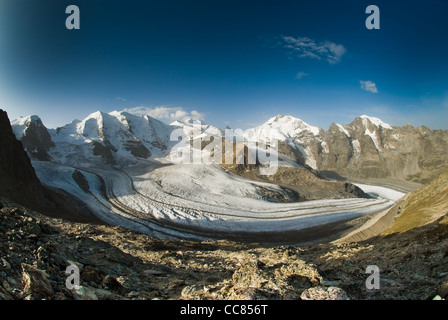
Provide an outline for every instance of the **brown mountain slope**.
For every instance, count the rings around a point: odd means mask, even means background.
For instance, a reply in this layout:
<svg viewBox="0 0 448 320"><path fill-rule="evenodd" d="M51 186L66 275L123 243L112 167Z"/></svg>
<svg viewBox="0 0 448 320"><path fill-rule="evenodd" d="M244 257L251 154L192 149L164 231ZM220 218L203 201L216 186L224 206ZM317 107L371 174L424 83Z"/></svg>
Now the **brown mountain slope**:
<svg viewBox="0 0 448 320"><path fill-rule="evenodd" d="M399 212L392 226L382 233L385 235L403 232L429 224L441 219L441 223L445 223L448 224L448 173L447 171L429 184L411 193L404 202L398 207Z"/></svg>
<svg viewBox="0 0 448 320"><path fill-rule="evenodd" d="M370 239L379 238L396 234L404 234L408 231L412 231L421 228L430 230L432 227L437 229L441 225L448 224L448 172L445 172L426 186L420 188L408 194L401 199L391 208L378 214L371 218L359 228L345 235L334 243L357 242Z"/></svg>

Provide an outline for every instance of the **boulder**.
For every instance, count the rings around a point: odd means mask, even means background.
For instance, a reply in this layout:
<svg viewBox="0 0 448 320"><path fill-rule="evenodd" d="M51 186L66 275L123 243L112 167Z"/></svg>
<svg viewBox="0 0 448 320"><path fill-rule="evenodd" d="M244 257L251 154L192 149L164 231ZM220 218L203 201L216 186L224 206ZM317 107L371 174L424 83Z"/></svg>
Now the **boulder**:
<svg viewBox="0 0 448 320"><path fill-rule="evenodd" d="M88 288L90 287L84 286L74 286L71 290L74 299L77 300L98 300L98 298L93 289Z"/></svg>
<svg viewBox="0 0 448 320"><path fill-rule="evenodd" d="M21 264L22 270L22 278L24 285L23 291L27 294L37 294L43 296L52 296L54 292L52 287L49 281L49 275L45 271L35 268L31 265L23 263Z"/></svg>
<svg viewBox="0 0 448 320"><path fill-rule="evenodd" d="M437 288L437 294L441 296L443 298L448 298L448 281L443 281L445 282L440 283Z"/></svg>
<svg viewBox="0 0 448 320"><path fill-rule="evenodd" d="M325 287L319 286L317 287L313 287L309 288L302 292L300 298L303 300L349 300L349 298L343 289L336 287Z"/></svg>

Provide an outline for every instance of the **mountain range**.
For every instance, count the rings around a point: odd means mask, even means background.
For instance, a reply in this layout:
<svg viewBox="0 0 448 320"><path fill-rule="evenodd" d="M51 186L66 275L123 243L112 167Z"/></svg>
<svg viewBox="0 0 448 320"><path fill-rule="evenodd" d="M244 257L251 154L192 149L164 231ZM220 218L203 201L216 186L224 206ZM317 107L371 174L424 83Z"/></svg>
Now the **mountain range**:
<svg viewBox="0 0 448 320"><path fill-rule="evenodd" d="M21 143L16 145L17 152L24 149L31 160L32 170L46 195L53 194L53 208L69 207L65 212L68 217L87 218L121 226L159 237L188 238L192 239L233 238L254 241L264 233L266 241L280 242L315 241L334 237L352 227L351 220L382 211L394 205L406 193L447 170L448 131L432 130L425 127L394 127L374 117L360 116L348 125L334 124L326 131L291 116L276 115L260 126L245 131L232 130L236 140L228 135L229 131L193 121L177 121L171 124L166 124L150 117L116 111L108 113L98 111L81 120L76 120L58 129L47 129L38 116L24 117L11 121L12 132ZM263 150L271 155L278 155L277 167L269 174L263 174L266 164L248 157L255 152L258 156ZM193 161L188 157L173 161L179 150L202 160L211 159L210 165ZM215 155L221 149L210 148L222 141L222 158ZM21 191L16 189L15 199L20 199Z"/></svg>
<svg viewBox="0 0 448 320"><path fill-rule="evenodd" d="M278 115L259 126L245 131L244 135L254 137L259 141L265 141L269 138L265 132L270 132L279 142L278 150L281 166L301 166L329 178L364 179L376 178L427 183L436 177L448 167L448 130L431 130L424 126L415 128L408 124L402 127L392 126L377 118L364 115L356 118L349 124L340 124L334 123L326 130L308 124L300 119L289 116ZM98 111L81 120L75 120L71 123L56 129L47 129L37 115L16 119L11 122L16 137L21 141L32 160L47 161L70 165L100 163L123 166L139 163L143 160L166 158L177 141L170 141L170 135L176 129L182 128L186 135L192 136L194 123L177 121L169 125L147 116L138 116L125 112L115 112L106 113ZM212 126L201 124L200 135L224 138L224 131Z"/></svg>

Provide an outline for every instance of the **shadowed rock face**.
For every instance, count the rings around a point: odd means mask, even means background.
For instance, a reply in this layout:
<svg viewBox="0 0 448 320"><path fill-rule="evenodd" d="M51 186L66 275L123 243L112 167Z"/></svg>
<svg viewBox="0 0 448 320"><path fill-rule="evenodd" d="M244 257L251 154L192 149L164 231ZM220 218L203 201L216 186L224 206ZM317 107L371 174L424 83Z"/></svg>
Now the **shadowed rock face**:
<svg viewBox="0 0 448 320"><path fill-rule="evenodd" d="M17 140L12 130L7 113L0 109L0 144L1 148L0 157L0 174L1 178L0 189L0 195L7 197L20 203L26 205L35 206L36 202L36 198L42 197L43 193L41 184L37 177L35 172L21 142Z"/></svg>
<svg viewBox="0 0 448 320"><path fill-rule="evenodd" d="M139 141L134 141L130 140L125 142L125 149L130 152L133 156L138 157L136 158L148 159L151 155L150 151Z"/></svg>
<svg viewBox="0 0 448 320"><path fill-rule="evenodd" d="M116 163L115 159L113 156L111 148L109 148L96 141L92 141L93 149L93 155L98 156L100 156L103 162L108 164L115 165Z"/></svg>
<svg viewBox="0 0 448 320"><path fill-rule="evenodd" d="M32 154L33 158L42 161L50 161L51 157L49 154L50 149L54 144L51 139L51 137L46 127L45 127L40 119L36 119L30 122L21 140L24 147L28 152Z"/></svg>

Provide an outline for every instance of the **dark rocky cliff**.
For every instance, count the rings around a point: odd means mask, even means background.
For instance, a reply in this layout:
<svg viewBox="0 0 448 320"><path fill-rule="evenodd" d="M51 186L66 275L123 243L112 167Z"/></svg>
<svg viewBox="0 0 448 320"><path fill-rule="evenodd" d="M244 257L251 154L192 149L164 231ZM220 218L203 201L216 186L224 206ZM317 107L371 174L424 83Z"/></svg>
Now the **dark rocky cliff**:
<svg viewBox="0 0 448 320"><path fill-rule="evenodd" d="M7 113L0 109L0 175L1 179L0 188L0 195L11 199L21 204L37 208L39 201L38 199L44 197L43 188L34 170L21 142L17 140L12 130Z"/></svg>

